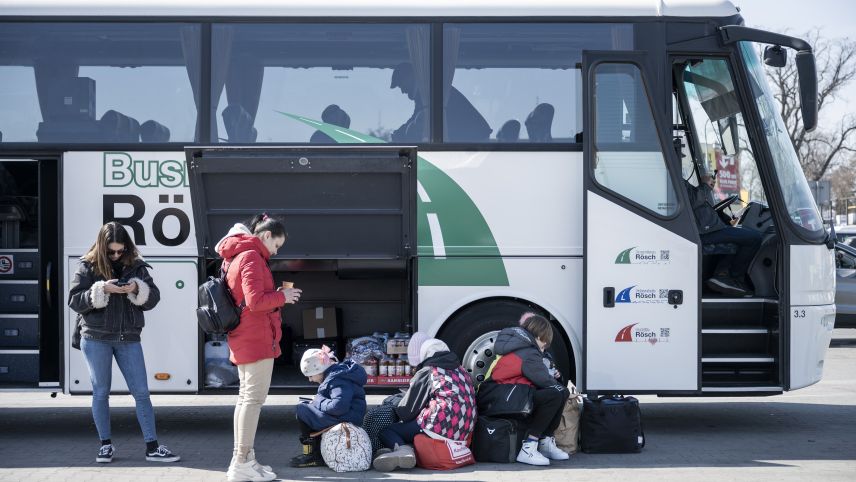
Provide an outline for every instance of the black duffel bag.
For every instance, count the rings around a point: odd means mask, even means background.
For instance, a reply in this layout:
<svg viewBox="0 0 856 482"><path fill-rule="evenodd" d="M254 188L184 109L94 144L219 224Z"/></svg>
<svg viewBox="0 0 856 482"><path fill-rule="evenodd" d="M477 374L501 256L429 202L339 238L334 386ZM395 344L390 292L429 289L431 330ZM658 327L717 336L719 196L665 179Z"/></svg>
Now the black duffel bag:
<svg viewBox="0 0 856 482"><path fill-rule="evenodd" d="M645 444L645 438L642 423L642 417L638 400L633 397L614 396L610 397L603 396L594 399L584 398L580 424L580 442L581 450L586 453L639 453Z"/></svg>
<svg viewBox="0 0 856 482"><path fill-rule="evenodd" d="M525 418L532 414L534 407L534 397L535 389L532 385L520 384L499 384L488 380L479 386L477 394L477 408L480 415L492 417L507 417Z"/></svg>
<svg viewBox="0 0 856 482"><path fill-rule="evenodd" d="M522 438L524 434L521 423L516 420L479 416L474 429L472 443L470 448L476 461L480 462L501 463L511 463L516 462L516 458L521 447Z"/></svg>

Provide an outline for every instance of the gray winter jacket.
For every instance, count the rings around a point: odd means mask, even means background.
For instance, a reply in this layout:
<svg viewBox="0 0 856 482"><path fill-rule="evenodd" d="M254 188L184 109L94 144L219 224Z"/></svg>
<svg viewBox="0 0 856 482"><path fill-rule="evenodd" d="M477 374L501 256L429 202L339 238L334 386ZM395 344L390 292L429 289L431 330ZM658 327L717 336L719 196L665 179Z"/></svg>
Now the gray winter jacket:
<svg viewBox="0 0 856 482"><path fill-rule="evenodd" d="M545 388L557 386L558 382L550 373L547 367L549 362L545 363L545 354L540 350L534 337L530 332L519 326L502 329L499 333L494 344L494 352L502 357L495 364L491 372L490 380L500 383L524 383L529 382L537 388Z"/></svg>
<svg viewBox="0 0 856 482"><path fill-rule="evenodd" d="M104 289L106 281L102 276L96 275L92 265L86 261L81 262L71 284L68 304L78 315L78 321L81 325L81 336L90 339L105 341L116 341L139 342L142 329L145 323L143 312L153 309L160 300L160 294L146 268L152 268L141 259L136 259L132 265L124 268L118 279L122 281L135 281L138 287L138 293L120 294L107 294Z"/></svg>

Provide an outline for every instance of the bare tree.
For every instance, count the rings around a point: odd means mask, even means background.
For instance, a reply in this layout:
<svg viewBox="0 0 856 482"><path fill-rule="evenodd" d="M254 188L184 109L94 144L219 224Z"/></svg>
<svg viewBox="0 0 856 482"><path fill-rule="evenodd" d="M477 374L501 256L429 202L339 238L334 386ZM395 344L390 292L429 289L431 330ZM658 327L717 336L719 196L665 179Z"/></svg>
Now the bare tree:
<svg viewBox="0 0 856 482"><path fill-rule="evenodd" d="M780 104L782 117L799 158L805 175L809 180L820 180L833 168L843 161L851 159L856 150L856 115L850 114L839 120L832 126L816 129L812 132L806 132L803 128L799 97L799 80L794 61L789 61L785 67L766 69L775 97ZM836 100L843 89L856 79L856 42L846 39L825 39L818 30L813 30L804 36L814 48L818 74L818 108L819 114Z"/></svg>
<svg viewBox="0 0 856 482"><path fill-rule="evenodd" d="M830 180L831 196L832 200L842 200L854 197L854 188L856 188L856 156L839 163L835 167L831 168L827 174L827 178Z"/></svg>

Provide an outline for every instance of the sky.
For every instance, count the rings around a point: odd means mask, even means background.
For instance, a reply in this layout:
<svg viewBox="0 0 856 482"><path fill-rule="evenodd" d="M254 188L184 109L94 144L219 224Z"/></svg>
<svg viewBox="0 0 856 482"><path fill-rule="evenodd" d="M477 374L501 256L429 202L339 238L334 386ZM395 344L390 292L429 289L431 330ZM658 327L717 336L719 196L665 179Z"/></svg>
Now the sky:
<svg viewBox="0 0 856 482"><path fill-rule="evenodd" d="M848 38L856 41L856 0L743 0L737 2L747 26L778 32L788 30L791 35L798 36L805 32L818 27L825 38ZM834 128L836 120L850 113L856 114L856 81L853 81L842 93L840 97L822 111L819 121L819 128L824 130ZM793 61L793 52L789 52L788 60Z"/></svg>

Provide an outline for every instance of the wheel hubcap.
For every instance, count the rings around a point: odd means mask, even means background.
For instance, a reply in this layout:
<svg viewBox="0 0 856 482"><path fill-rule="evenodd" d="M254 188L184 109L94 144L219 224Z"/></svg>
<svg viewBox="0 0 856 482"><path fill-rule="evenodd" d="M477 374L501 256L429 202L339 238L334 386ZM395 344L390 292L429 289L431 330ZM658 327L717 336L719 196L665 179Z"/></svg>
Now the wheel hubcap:
<svg viewBox="0 0 856 482"><path fill-rule="evenodd" d="M494 342L499 331L495 330L484 334L477 338L468 348L463 358L462 363L463 367L469 372L476 385L484 381L489 368L496 356L494 352Z"/></svg>

